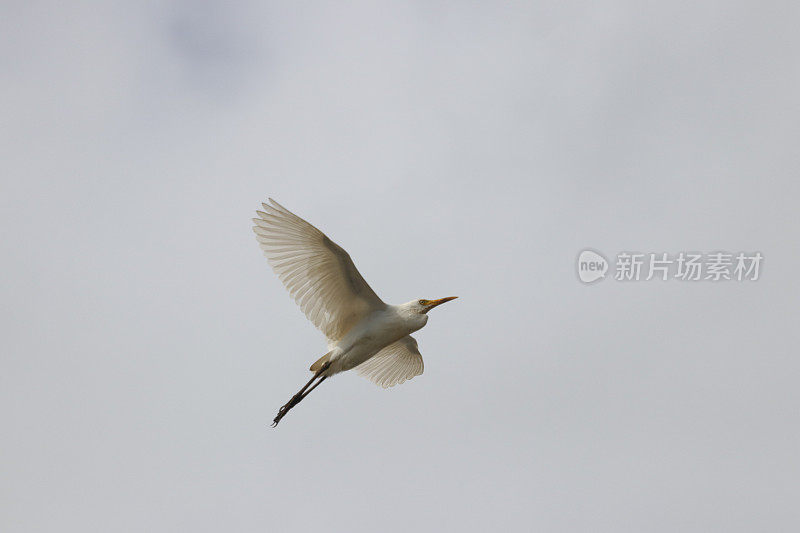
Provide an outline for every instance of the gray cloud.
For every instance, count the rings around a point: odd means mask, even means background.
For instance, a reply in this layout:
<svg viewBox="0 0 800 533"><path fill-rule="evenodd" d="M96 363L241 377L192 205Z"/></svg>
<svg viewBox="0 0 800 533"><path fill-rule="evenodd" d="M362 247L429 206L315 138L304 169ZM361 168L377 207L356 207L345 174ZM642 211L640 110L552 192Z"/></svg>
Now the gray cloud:
<svg viewBox="0 0 800 533"><path fill-rule="evenodd" d="M797 10L787 4L715 3L499 6L449 4L265 6L257 2L114 3L100 5L18 4L0 18L3 191L0 207L3 372L0 378L3 442L0 523L5 531L57 530L462 530L747 531L796 527L798 421L796 304L798 135ZM317 225L350 252L367 281L390 303L457 294L462 298L436 312L419 336L426 374L388 392L347 373L322 386L274 431L266 427L277 409L307 379L306 368L324 349L323 340L288 298L257 248L248 220L268 194ZM767 259L756 283L578 283L572 262L586 246L603 251L760 250Z"/></svg>

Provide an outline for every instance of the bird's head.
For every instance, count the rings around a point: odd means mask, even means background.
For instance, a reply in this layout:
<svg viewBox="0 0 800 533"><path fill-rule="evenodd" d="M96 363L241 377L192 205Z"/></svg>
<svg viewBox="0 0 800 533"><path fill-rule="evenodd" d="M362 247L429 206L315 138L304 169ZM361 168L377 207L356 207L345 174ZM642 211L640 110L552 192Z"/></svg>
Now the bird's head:
<svg viewBox="0 0 800 533"><path fill-rule="evenodd" d="M407 304L410 309L414 312L420 314L425 314L432 309L446 302L456 299L458 297L448 297L435 300L431 300L421 299L412 301Z"/></svg>

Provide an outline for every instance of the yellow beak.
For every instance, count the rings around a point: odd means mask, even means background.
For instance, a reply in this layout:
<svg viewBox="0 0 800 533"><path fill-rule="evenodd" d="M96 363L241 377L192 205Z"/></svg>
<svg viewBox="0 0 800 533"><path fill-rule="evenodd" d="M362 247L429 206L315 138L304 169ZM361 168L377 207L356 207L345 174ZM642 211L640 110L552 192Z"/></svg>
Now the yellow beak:
<svg viewBox="0 0 800 533"><path fill-rule="evenodd" d="M428 305L428 310L429 310L435 307L444 303L455 299L459 297L452 296L454 297L447 297L435 300L430 301Z"/></svg>

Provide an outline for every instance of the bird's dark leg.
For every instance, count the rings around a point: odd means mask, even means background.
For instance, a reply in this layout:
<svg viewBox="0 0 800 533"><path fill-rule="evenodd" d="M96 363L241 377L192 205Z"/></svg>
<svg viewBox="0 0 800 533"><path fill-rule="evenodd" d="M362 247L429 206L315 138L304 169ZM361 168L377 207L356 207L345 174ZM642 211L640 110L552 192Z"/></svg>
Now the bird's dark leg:
<svg viewBox="0 0 800 533"><path fill-rule="evenodd" d="M276 427L280 421L288 412L292 408L305 398L307 395L323 381L328 377L321 375L330 367L330 362L326 362L304 386L301 390L297 393L284 405L280 408L278 413L273 421L272 427ZM312 387L312 383L319 378L321 378Z"/></svg>
<svg viewBox="0 0 800 533"><path fill-rule="evenodd" d="M319 385L326 379L327 379L327 376L322 376L320 380L318 381L300 397L300 400L304 399L307 395L308 395ZM298 402L299 404L299 399Z"/></svg>

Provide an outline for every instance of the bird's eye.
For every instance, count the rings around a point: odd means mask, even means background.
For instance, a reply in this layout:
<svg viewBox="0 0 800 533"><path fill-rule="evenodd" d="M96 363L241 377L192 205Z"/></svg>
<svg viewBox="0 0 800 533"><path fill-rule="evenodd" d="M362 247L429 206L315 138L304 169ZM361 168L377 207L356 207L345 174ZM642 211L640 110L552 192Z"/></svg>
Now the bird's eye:
<svg viewBox="0 0 800 533"><path fill-rule="evenodd" d="M426 306L426 300L422 300L422 299L418 301L419 304L424 306L425 304Z"/></svg>

